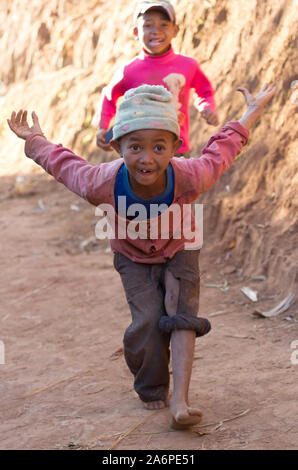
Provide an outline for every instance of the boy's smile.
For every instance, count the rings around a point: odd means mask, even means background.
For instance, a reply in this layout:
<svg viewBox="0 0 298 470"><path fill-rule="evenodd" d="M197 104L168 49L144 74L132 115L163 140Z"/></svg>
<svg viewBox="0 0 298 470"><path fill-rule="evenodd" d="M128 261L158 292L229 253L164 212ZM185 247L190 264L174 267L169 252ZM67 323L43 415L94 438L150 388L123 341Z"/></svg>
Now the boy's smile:
<svg viewBox="0 0 298 470"><path fill-rule="evenodd" d="M170 48L172 39L178 34L178 26L172 22L164 11L155 9L150 9L138 19L138 25L134 30L134 34L138 37L143 48L151 55L162 55Z"/></svg>
<svg viewBox="0 0 298 470"><path fill-rule="evenodd" d="M116 143L117 149L122 155L129 174L129 180L132 190L139 196L146 199L162 194L166 188L167 181L166 176L166 170L171 159L180 146L182 142L175 137L173 133L169 131L156 129L145 129L132 132L121 137L120 142Z"/></svg>

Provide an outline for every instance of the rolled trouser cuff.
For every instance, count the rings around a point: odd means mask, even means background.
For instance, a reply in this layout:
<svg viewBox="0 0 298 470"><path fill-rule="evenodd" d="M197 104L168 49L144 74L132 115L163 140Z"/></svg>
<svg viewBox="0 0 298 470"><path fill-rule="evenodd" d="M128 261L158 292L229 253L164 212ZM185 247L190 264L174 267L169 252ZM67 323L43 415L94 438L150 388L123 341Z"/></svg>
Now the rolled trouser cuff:
<svg viewBox="0 0 298 470"><path fill-rule="evenodd" d="M204 318L187 315L179 314L178 315L170 316L164 315L160 317L159 323L159 327L163 333L170 333L174 330L191 330L195 331L197 337L203 336L207 334L211 329L211 325L208 319Z"/></svg>

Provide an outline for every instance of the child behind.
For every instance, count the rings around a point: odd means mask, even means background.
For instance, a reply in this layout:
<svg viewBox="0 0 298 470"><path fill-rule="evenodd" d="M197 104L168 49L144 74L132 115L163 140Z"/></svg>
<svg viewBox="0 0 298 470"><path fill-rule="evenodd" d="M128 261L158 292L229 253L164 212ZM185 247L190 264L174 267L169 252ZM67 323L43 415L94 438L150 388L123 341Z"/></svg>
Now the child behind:
<svg viewBox="0 0 298 470"><path fill-rule="evenodd" d="M159 409L170 405L173 429L183 429L198 423L202 416L201 410L189 406L188 394L192 368L195 338L206 334L210 329L209 320L198 317L200 279L199 270L199 251L195 245L190 249L185 249L190 241L183 232L176 238L177 228L182 219L170 219L167 236L156 235L145 237L143 233L136 237L139 218L135 218L135 232L127 232L126 237L119 237L119 227L124 224L127 229L134 221L127 215L134 216L144 205L146 227L161 220L175 206L183 212L200 194L210 188L231 164L247 142L249 129L260 116L264 107L276 90L266 84L256 96L252 97L246 89L241 88L248 105L247 111L239 121L227 123L220 131L211 138L203 150L201 158L177 158L173 156L181 143L176 111L169 92L163 87L144 85L127 92L117 111L113 133L112 144L122 158L97 166L93 166L67 148L48 142L43 135L36 114L32 112L33 126L29 128L26 111L13 112L8 123L12 131L18 136L26 140L25 153L50 174L74 192L96 206L104 204L104 210L112 209L116 222L117 237L110 240L114 256L114 266L120 274L133 320L124 334L124 355L128 366L134 377L134 388L147 409ZM169 368L170 344L172 353L173 392L169 402ZM163 207L163 213L151 219L150 209L155 204ZM121 197L125 199L125 205L119 203Z"/></svg>
<svg viewBox="0 0 298 470"><path fill-rule="evenodd" d="M186 154L190 149L189 144L189 105L190 89L194 89L197 96L194 104L208 124L214 125L218 124L217 114L212 86L195 59L174 53L171 44L172 39L178 34L179 28L176 23L175 11L170 2L166 0L159 1L147 0L138 3L134 14L134 37L139 40L141 48L140 54L119 70L115 74L110 84L103 90L98 110L92 122L100 127L97 136L97 145L106 150L113 149L106 141L104 136L116 112L117 100L128 90L139 86L143 84L162 85L172 93L180 127L180 136L183 142L177 152Z"/></svg>

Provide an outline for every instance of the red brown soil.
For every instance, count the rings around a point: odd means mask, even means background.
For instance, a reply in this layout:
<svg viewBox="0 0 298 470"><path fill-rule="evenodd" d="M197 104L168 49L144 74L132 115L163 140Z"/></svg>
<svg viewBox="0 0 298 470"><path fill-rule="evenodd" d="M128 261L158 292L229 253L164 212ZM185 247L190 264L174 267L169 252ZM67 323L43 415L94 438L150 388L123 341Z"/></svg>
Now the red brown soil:
<svg viewBox="0 0 298 470"><path fill-rule="evenodd" d="M5 346L5 364L0 364L0 449L109 449L127 432L115 449L296 449L298 440L297 417L297 365L293 359L292 342L298 340L297 301L285 312L273 318L259 318L251 314L257 307L240 292L244 285L258 291L258 308L265 310L276 305L289 293L297 293L297 162L295 118L295 64L297 60L297 20L293 1L210 1L199 4L183 0L175 2L181 27L175 48L198 59L214 84L222 122L240 117L244 104L234 91L239 84L255 89L265 81L277 81L279 90L260 123L253 129L250 142L240 158L212 189L201 198L204 203L204 243L201 255L202 284L199 315L210 318L213 331L197 341L190 393L191 404L201 407L205 415L201 424L188 431L169 430L169 410L146 411L133 390L132 379L121 353L122 337L130 316L118 274L114 270L108 244L94 240L94 228L97 221L93 208L42 173L23 157L23 145L8 130L4 120L13 109L23 106L36 111L49 139L67 144L95 164L116 156L100 153L94 143L94 130L89 125L100 91L119 62L133 56L138 46L128 38L131 6L120 0L118 10L106 3L88 1L88 7L73 1L40 2L39 11L31 0L25 11L13 9L15 2L11 0L1 18L1 79L6 90L2 97L0 138L1 142L0 231L1 235L0 340ZM214 130L201 122L192 107L192 154L196 156ZM255 275L265 275L265 281L253 281ZM7 40L14 30L16 41ZM119 27L119 10L124 27ZM207 284L214 284L228 288L211 287ZM22 21L31 27L21 28Z"/></svg>

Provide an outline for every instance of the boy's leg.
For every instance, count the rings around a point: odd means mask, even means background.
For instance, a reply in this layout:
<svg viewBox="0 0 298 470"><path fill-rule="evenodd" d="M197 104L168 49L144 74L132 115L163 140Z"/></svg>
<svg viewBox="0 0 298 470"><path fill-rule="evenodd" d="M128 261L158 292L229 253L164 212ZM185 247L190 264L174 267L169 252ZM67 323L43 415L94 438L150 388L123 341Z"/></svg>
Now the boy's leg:
<svg viewBox="0 0 298 470"><path fill-rule="evenodd" d="M172 365L173 373L173 393L170 400L170 407L173 418L172 427L176 429L181 429L199 423L202 417L201 410L189 408L188 394L193 362L195 339L195 331L189 330L173 330L171 336ZM172 316L176 314L178 300L179 286L179 281L167 270L165 278L167 293L173 292L177 293L177 299L176 308L171 308L173 305L173 295L169 306L166 302L166 310L168 315Z"/></svg>
<svg viewBox="0 0 298 470"><path fill-rule="evenodd" d="M188 395L192 369L195 342L196 334L204 334L209 330L208 321L204 319L191 319L187 327L191 328L192 322L194 329L173 329L171 336L172 364L173 372L173 393L170 402L170 407L173 419L172 422L172 427L176 429L183 429L199 423L202 417L202 411L189 407ZM197 314L199 298L199 273L198 262L199 252L194 251L192 252L180 252L172 264L165 274L165 284L166 290L165 305L168 316L173 318L176 314L183 313L186 319L188 314L193 316ZM183 273L180 271L184 263L189 266L189 270Z"/></svg>
<svg viewBox="0 0 298 470"><path fill-rule="evenodd" d="M165 315L163 290L160 281L163 265L154 265L135 263L117 252L114 259L114 266L120 275L132 316L132 322L127 329L124 336L124 355L128 366L134 377L134 387L140 398L145 404L146 408L153 409L167 406L169 383L169 341L170 335L162 332L159 327L159 321L161 316Z"/></svg>

